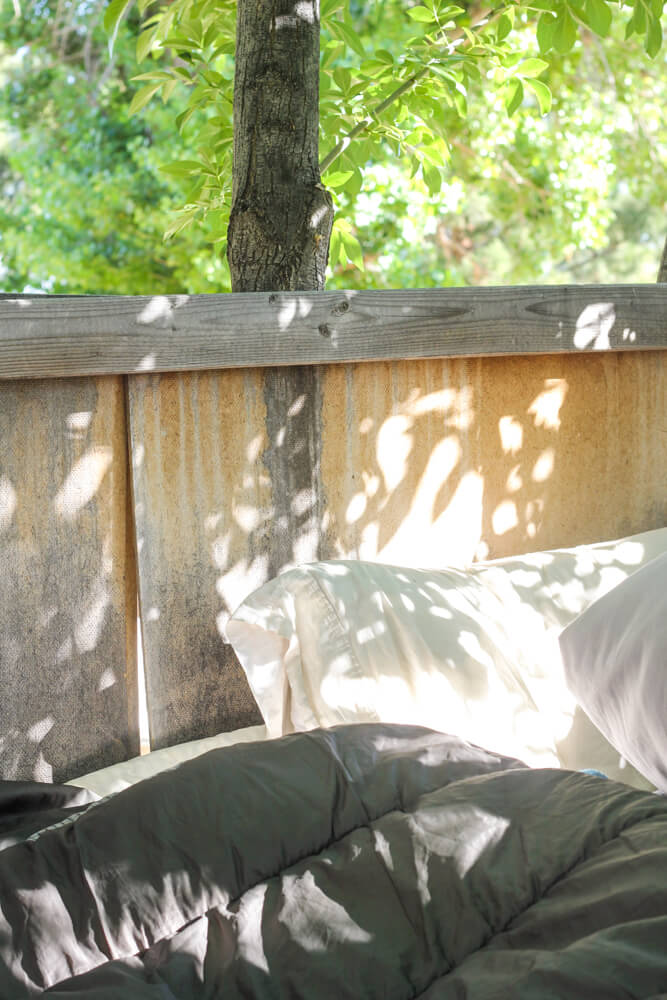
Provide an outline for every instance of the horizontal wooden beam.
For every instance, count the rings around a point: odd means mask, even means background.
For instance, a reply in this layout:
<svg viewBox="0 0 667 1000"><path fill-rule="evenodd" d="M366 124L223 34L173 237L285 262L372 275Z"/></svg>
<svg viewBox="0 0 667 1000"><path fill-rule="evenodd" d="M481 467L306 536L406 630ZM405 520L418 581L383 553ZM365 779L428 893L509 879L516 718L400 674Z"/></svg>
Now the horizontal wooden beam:
<svg viewBox="0 0 667 1000"><path fill-rule="evenodd" d="M0 378L7 379L345 362L410 358L545 354L565 352L667 349L667 285L622 285L534 286L303 293L143 296L0 296Z"/></svg>

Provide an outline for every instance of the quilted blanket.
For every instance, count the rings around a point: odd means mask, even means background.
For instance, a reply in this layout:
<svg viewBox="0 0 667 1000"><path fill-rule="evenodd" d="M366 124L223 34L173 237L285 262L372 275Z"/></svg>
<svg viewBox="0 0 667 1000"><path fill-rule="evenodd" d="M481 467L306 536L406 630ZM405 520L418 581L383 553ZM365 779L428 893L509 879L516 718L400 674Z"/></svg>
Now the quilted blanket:
<svg viewBox="0 0 667 1000"><path fill-rule="evenodd" d="M56 801L56 814L46 809L40 831L38 791L30 799L26 822L14 812L0 857L0 997L12 1000L38 995L95 1000L199 1000L204 998L288 1000L430 1000L510 998L653 998L667 992L667 799L589 775L556 770L533 770L448 736L415 727L360 724L216 750L95 803Z"/></svg>

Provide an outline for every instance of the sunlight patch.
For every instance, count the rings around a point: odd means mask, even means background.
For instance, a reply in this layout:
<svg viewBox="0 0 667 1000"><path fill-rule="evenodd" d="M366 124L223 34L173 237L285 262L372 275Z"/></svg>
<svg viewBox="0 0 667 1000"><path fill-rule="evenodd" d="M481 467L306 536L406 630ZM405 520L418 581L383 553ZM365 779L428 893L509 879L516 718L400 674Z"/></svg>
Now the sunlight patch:
<svg viewBox="0 0 667 1000"><path fill-rule="evenodd" d="M550 478L553 472L555 464L555 452L553 448L547 448L539 457L535 463L532 473L532 480L539 483L544 482Z"/></svg>
<svg viewBox="0 0 667 1000"><path fill-rule="evenodd" d="M500 435L502 449L505 454L510 454L514 455L519 452L523 444L523 427L513 416L504 416L500 418L498 426Z"/></svg>
<svg viewBox="0 0 667 1000"><path fill-rule="evenodd" d="M286 927L295 942L308 952L326 952L330 947L340 943L353 943L366 944L372 940L372 936L355 922L342 905L331 899L317 886L312 872L305 872L303 876L285 875L282 881L284 903L277 920Z"/></svg>
<svg viewBox="0 0 667 1000"><path fill-rule="evenodd" d="M6 530L10 524L17 505L17 494L12 484L8 478L4 476L0 478L0 532Z"/></svg>
<svg viewBox="0 0 667 1000"><path fill-rule="evenodd" d="M549 430L559 430L561 422L560 414L568 389L567 380L560 379L545 379L545 388L535 399L531 404L527 412L534 416L534 423L536 427L543 427Z"/></svg>
<svg viewBox="0 0 667 1000"><path fill-rule="evenodd" d="M250 964L268 974L269 968L263 944L262 933L262 915L264 900L268 886L264 884L255 887L246 892L241 901L237 918L238 950L241 957Z"/></svg>
<svg viewBox="0 0 667 1000"><path fill-rule="evenodd" d="M81 509L85 507L93 498L98 491L104 477L112 462L112 450L108 447L97 447L91 449L76 462L56 496L54 500L54 507L57 515L66 520L73 520Z"/></svg>
<svg viewBox="0 0 667 1000"><path fill-rule="evenodd" d="M606 350L610 348L609 335L614 325L616 317L614 304L607 302L593 303L584 308L577 320L573 343L576 348L582 350Z"/></svg>
<svg viewBox="0 0 667 1000"><path fill-rule="evenodd" d="M55 720L52 716L47 716L30 727L26 734L29 741L36 743L40 743L50 731L55 724Z"/></svg>
<svg viewBox="0 0 667 1000"><path fill-rule="evenodd" d="M464 878L487 851L499 843L510 826L510 820L475 806L462 803L451 806L433 803L418 811L410 819L414 856L422 900L427 902L430 898L428 872L432 859L446 859L451 862L460 879Z"/></svg>
<svg viewBox="0 0 667 1000"><path fill-rule="evenodd" d="M492 523L494 534L500 536L512 530L518 526L518 518L516 504L511 500L505 500L498 505L494 511L492 517Z"/></svg>

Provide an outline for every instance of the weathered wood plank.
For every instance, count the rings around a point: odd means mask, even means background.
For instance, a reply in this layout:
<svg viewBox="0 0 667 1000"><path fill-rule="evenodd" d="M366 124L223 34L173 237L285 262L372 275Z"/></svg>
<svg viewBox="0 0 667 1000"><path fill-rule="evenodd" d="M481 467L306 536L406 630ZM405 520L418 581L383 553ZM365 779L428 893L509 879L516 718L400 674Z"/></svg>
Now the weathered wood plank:
<svg viewBox="0 0 667 1000"><path fill-rule="evenodd" d="M170 371L438 357L538 354L569 352L638 350L667 347L667 287L654 285L500 287L344 292L206 295L89 297L7 296L0 298L0 379L150 371Z"/></svg>
<svg viewBox="0 0 667 1000"><path fill-rule="evenodd" d="M126 424L123 379L113 377L0 384L0 776L12 779L62 780L126 758L138 752L136 652L136 582L133 535L129 527Z"/></svg>
<svg viewBox="0 0 667 1000"><path fill-rule="evenodd" d="M128 378L128 394L144 660L151 747L155 748L262 721L241 669L222 635L227 616L248 592L266 580L268 557L266 536L271 524L270 484L260 459L265 443L265 415L261 370L137 376Z"/></svg>
<svg viewBox="0 0 667 1000"><path fill-rule="evenodd" d="M666 525L667 505L667 351L618 354L423 360L299 368L136 376L129 378L141 593L152 744L159 746L256 721L254 704L223 635L227 615L252 590L287 566L320 558L354 557L406 565L434 567L621 536Z"/></svg>
<svg viewBox="0 0 667 1000"><path fill-rule="evenodd" d="M321 487L326 528L322 549L330 555L430 568L614 538L667 525L667 351L620 354L409 361L323 368L322 403Z"/></svg>
<svg viewBox="0 0 667 1000"><path fill-rule="evenodd" d="M223 641L227 615L255 588L287 566L333 554L322 550L321 409L321 368L297 366L254 370L138 376L128 378L144 650L151 746L158 747L261 721L258 710L231 647Z"/></svg>

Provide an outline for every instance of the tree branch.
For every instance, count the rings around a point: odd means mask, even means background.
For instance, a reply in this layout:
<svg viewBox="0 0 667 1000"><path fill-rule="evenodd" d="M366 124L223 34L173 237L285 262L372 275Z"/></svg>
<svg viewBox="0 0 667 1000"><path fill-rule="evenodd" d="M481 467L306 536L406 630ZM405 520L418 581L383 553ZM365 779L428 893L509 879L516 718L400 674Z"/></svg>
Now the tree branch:
<svg viewBox="0 0 667 1000"><path fill-rule="evenodd" d="M423 69L414 74L405 81L373 109L371 115L355 125L345 137L337 143L334 147L320 163L320 173L324 174L335 161L348 147L352 141L365 131L372 122L376 118L408 92L431 71L428 63ZM474 31L491 23L499 17L506 9L506 4L499 7L489 9L479 20L472 24L469 30ZM450 52L466 41L468 37L459 29L448 45ZM432 44L437 44L437 38Z"/></svg>

